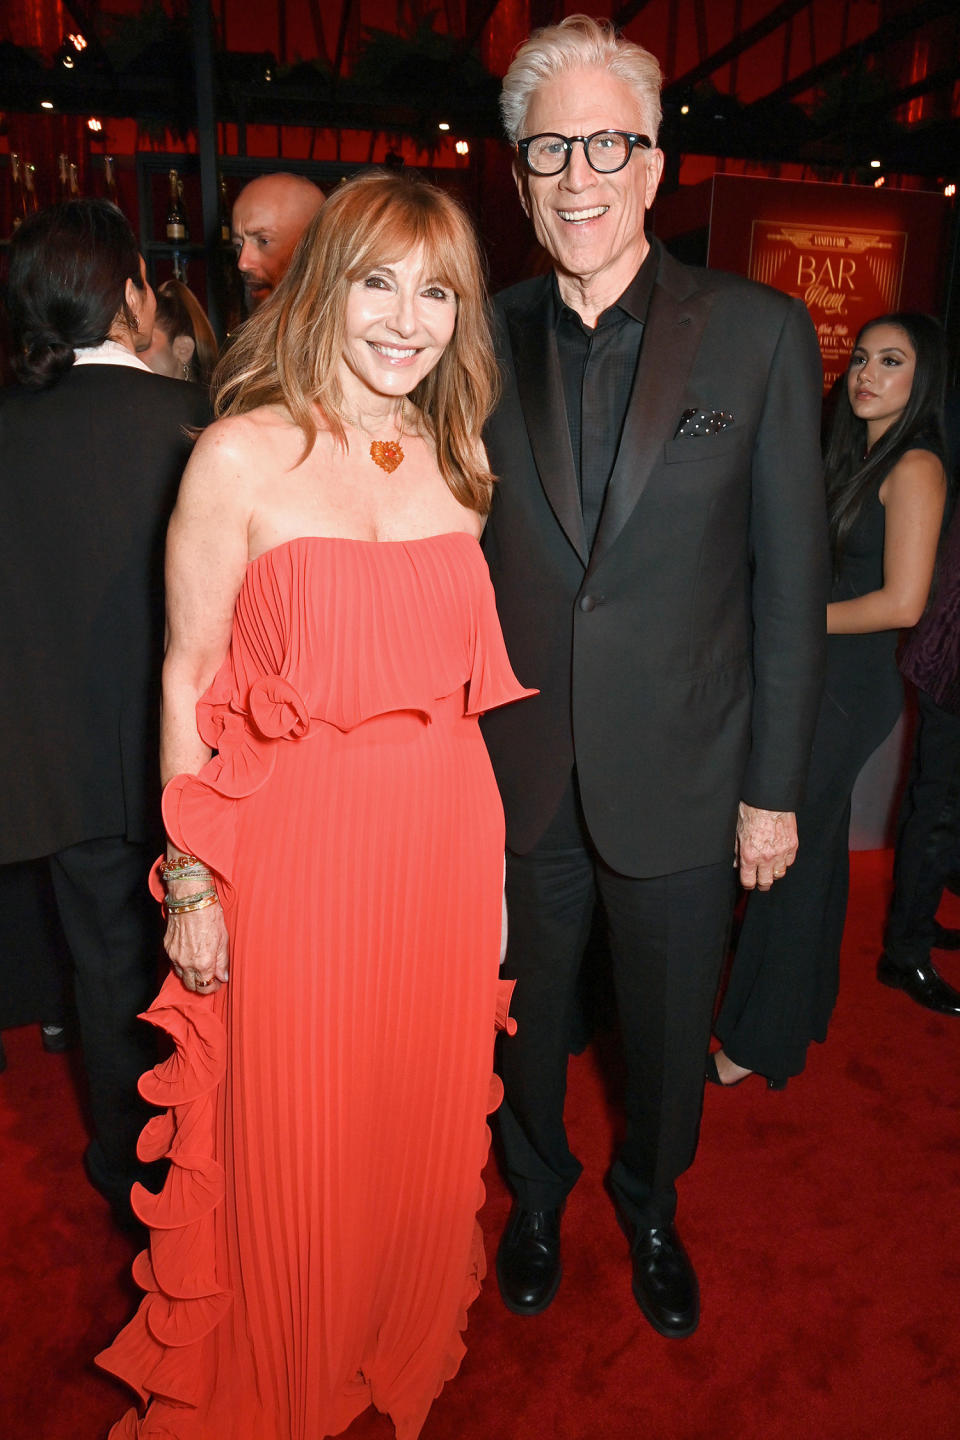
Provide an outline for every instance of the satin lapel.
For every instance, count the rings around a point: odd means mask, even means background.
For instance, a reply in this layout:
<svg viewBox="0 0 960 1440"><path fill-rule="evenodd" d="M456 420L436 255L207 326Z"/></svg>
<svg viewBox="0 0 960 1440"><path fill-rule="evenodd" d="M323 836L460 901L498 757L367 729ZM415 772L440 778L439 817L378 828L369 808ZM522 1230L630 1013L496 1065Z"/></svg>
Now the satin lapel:
<svg viewBox="0 0 960 1440"><path fill-rule="evenodd" d="M611 476L590 561L591 571L613 545L638 502L665 443L673 437L680 421L684 392L710 310L710 302L696 286L688 272L664 252L651 299L639 362L615 465Z"/></svg>
<svg viewBox="0 0 960 1440"><path fill-rule="evenodd" d="M558 522L585 566L588 556L580 499L565 407L555 334L550 323L545 291L543 300L530 310L508 320L520 401L540 480Z"/></svg>

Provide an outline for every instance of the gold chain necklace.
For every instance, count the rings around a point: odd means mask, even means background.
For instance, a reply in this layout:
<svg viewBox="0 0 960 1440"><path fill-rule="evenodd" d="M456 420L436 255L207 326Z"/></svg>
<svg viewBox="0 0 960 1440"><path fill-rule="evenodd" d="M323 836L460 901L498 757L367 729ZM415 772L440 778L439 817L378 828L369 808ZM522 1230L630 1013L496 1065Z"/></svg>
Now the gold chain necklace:
<svg viewBox="0 0 960 1440"><path fill-rule="evenodd" d="M333 405L337 413L344 422L357 429L370 441L369 454L376 465L389 474L396 470L405 458L401 443L403 437L405 413L403 400L401 402L398 434L396 440L379 440L374 438L358 418L353 419L344 414L339 406Z"/></svg>

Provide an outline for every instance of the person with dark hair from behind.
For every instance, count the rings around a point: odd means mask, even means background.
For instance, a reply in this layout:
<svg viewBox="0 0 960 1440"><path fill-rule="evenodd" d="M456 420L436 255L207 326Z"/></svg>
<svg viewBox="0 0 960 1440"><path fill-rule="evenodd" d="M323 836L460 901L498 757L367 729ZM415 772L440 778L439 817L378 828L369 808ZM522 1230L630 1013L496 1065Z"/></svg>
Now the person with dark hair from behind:
<svg viewBox="0 0 960 1440"><path fill-rule="evenodd" d="M828 514L834 559L834 584L826 615L828 638L827 679L814 739L805 799L797 815L805 841L789 874L772 892L750 895L724 1000L714 1029L724 1048L708 1058L707 1079L729 1087L756 1071L775 1089L803 1070L810 1041L824 1041L838 990L839 956L847 907L850 798L857 777L870 755L891 731L903 707L903 686L895 663L899 632L918 623L929 597L948 487L944 465L943 408L946 350L941 326L925 315L901 312L872 319L858 335L835 411L825 458Z"/></svg>
<svg viewBox="0 0 960 1440"><path fill-rule="evenodd" d="M197 383L208 389L218 353L216 337L208 318L199 301L190 288L177 279L168 279L156 291L156 312L151 343L139 356L155 373Z"/></svg>
<svg viewBox="0 0 960 1440"><path fill-rule="evenodd" d="M202 391L153 375L137 356L151 339L155 302L132 231L120 212L108 201L87 199L54 206L25 221L10 243L8 297L15 369L20 382L0 393L0 504L0 612L0 864L42 859L49 867L59 917L71 953L93 1131L84 1161L92 1183L108 1198L119 1223L130 1223L129 1191L133 1181L151 1174L136 1157L137 1135L148 1112L136 1093L138 1077L157 1054L149 1029L135 1018L150 1001L156 982L159 934L145 879L158 845L155 820L159 794L156 741L163 634L162 563L164 532L190 445L185 431L209 418Z"/></svg>
<svg viewBox="0 0 960 1440"><path fill-rule="evenodd" d="M918 1003L938 1013L960 1015L960 992L941 976L931 960L931 948L960 949L960 931L941 927L936 917L944 889L956 868L960 826L960 508L956 504L939 556L935 590L930 606L908 639L900 656L901 673L916 687L918 718L909 778L898 819L893 892L877 974L882 983L900 989ZM945 412L948 472L956 485L960 463L960 391L948 394Z"/></svg>

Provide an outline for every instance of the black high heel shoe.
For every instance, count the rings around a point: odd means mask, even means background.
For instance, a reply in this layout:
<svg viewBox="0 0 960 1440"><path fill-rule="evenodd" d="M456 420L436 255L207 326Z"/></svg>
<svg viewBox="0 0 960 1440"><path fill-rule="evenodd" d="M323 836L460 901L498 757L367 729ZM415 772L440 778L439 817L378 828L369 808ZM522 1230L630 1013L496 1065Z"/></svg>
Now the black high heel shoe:
<svg viewBox="0 0 960 1440"><path fill-rule="evenodd" d="M712 1052L708 1055L705 1067L705 1078L708 1082L724 1088L733 1088L757 1072L750 1071L746 1074L733 1081L724 1082L720 1076L716 1060L716 1052ZM767 1089L773 1091L784 1091L787 1085L788 1077L760 1077L765 1079Z"/></svg>

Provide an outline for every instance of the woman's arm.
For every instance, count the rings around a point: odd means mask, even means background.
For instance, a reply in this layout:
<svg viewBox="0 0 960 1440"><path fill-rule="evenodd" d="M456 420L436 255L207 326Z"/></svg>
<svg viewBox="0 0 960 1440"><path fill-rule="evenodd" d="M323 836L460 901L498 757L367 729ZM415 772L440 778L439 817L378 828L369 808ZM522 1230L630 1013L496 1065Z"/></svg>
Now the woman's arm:
<svg viewBox="0 0 960 1440"><path fill-rule="evenodd" d="M231 421L212 426L199 440L184 475L168 533L166 558L167 634L164 663L161 739L161 775L164 785L175 773L197 773L212 753L197 733L196 704L218 671L229 645L234 607L247 564L250 515L250 452L242 444L245 422ZM228 976L227 934L220 905L204 903L201 909L168 915L165 945L174 970L188 989L211 995ZM213 880L197 876L168 880L168 900L175 905L212 890ZM180 853L169 843L168 857Z"/></svg>
<svg viewBox="0 0 960 1440"><path fill-rule="evenodd" d="M885 531L882 588L852 599L827 604L827 630L829 634L849 634L901 629L915 625L925 609L932 579L946 495L946 479L942 463L928 450L910 450L901 457L881 485L879 497L885 508Z"/></svg>

